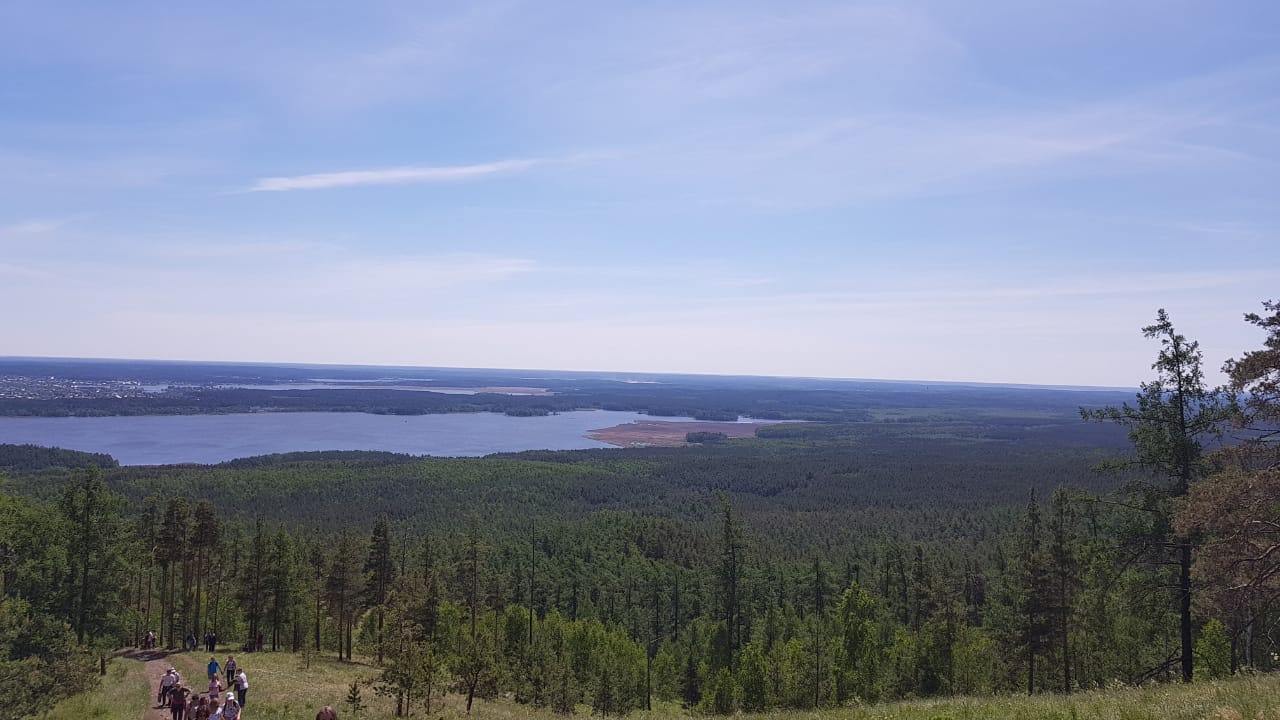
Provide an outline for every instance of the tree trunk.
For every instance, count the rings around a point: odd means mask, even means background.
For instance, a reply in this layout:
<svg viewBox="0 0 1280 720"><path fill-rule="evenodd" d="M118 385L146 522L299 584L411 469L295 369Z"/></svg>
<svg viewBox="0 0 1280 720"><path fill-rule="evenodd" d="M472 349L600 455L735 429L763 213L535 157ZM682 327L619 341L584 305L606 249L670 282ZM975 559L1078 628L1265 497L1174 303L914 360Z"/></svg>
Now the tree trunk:
<svg viewBox="0 0 1280 720"><path fill-rule="evenodd" d="M1230 671L1233 676L1237 673L1239 666L1238 658L1239 642L1239 630L1233 626L1231 633L1230 640Z"/></svg>
<svg viewBox="0 0 1280 720"><path fill-rule="evenodd" d="M320 582L319 574L317 574L317 586L315 600L314 631L314 650L318 653L321 649L321 602L322 586Z"/></svg>
<svg viewBox="0 0 1280 720"><path fill-rule="evenodd" d="M173 650L176 624L176 563L170 563L168 574L168 596L166 605L168 610L168 628L167 647Z"/></svg>
<svg viewBox="0 0 1280 720"><path fill-rule="evenodd" d="M1035 659L1034 644L1030 640L1028 644L1027 655L1028 676L1027 679L1027 691L1029 696L1034 694Z"/></svg>
<svg viewBox="0 0 1280 720"><path fill-rule="evenodd" d="M468 680L468 688L466 706L466 714L470 715L476 688L479 677L479 673L475 671Z"/></svg>
<svg viewBox="0 0 1280 720"><path fill-rule="evenodd" d="M380 667L384 661L383 637L384 627L384 605L379 605L377 613L377 662Z"/></svg>
<svg viewBox="0 0 1280 720"><path fill-rule="evenodd" d="M1072 685L1071 678L1068 625L1066 607L1063 608L1061 623L1061 648L1063 667L1063 693L1070 693Z"/></svg>
<svg viewBox="0 0 1280 720"><path fill-rule="evenodd" d="M652 653L651 651L652 643L650 643L650 647L646 649L646 697L645 710L651 712L652 710L652 705L651 701L652 695L651 670L652 666Z"/></svg>
<svg viewBox="0 0 1280 720"><path fill-rule="evenodd" d="M1187 683L1192 682L1193 676L1194 649L1192 639L1191 594L1191 544L1184 540L1179 545L1180 563L1180 612L1181 654L1182 682Z"/></svg>
<svg viewBox="0 0 1280 720"><path fill-rule="evenodd" d="M147 579L147 590L146 599L145 622L146 627L144 633L151 630L151 612L153 595L154 591L153 586L154 557L148 560Z"/></svg>
<svg viewBox="0 0 1280 720"><path fill-rule="evenodd" d="M339 595L338 622L338 658L340 662L344 659L343 651L345 620L345 600L343 595Z"/></svg>

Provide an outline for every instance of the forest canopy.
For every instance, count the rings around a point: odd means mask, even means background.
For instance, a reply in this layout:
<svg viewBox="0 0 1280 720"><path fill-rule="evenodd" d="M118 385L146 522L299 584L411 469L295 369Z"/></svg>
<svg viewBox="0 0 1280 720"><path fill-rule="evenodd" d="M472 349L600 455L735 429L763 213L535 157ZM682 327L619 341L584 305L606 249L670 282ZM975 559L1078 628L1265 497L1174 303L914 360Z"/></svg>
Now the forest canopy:
<svg viewBox="0 0 1280 720"><path fill-rule="evenodd" d="M1249 352L1226 365L1233 385L1211 389L1198 382L1199 352L1162 311L1146 334L1160 344L1154 377L1127 405L1086 407L1087 424L1062 412L898 414L867 421L776 426L754 438L663 448L518 453L479 458L424 458L378 453L297 453L204 466L118 467L64 451L11 448L0 515L2 691L30 670L61 678L56 686L23 689L35 703L88 685L96 659L155 630L163 647L211 634L236 647L367 659L405 713L455 691L469 703L507 693L517 701L568 713L585 704L600 714L623 714L661 698L706 713L840 706L858 702L967 693L1072 691L1123 683L1216 677L1244 668L1273 669L1280 649L1264 629L1279 619L1280 496L1271 389L1277 354ZM1277 339L1276 307L1246 320L1266 331L1265 349Z"/></svg>

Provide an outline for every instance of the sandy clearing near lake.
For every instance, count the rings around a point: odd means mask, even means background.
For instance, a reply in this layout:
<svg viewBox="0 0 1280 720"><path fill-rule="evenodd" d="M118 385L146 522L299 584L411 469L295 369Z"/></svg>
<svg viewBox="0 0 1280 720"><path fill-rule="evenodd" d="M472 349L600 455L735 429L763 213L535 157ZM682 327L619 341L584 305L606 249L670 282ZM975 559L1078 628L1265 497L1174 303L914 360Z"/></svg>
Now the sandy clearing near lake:
<svg viewBox="0 0 1280 720"><path fill-rule="evenodd" d="M620 447L676 447L686 445L685 436L691 432L703 432L722 433L730 438L743 438L754 437L756 430L776 423L758 422L692 422L638 421L590 431L586 434L588 438Z"/></svg>

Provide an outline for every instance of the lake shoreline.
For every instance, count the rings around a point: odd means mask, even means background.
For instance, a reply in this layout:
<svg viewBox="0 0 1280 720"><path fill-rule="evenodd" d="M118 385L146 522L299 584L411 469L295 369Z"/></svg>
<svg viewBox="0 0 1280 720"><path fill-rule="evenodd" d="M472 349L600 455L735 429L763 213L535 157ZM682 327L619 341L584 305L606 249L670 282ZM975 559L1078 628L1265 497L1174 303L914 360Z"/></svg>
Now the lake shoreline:
<svg viewBox="0 0 1280 720"><path fill-rule="evenodd" d="M701 422L688 417L670 417L656 422L652 416L634 412L603 410L578 410L523 418L494 412L436 413L409 415L342 412L271 411L217 414L80 417L0 417L0 443L35 445L111 455L122 465L214 464L248 457L295 452L356 450L390 452L426 456L474 457L493 454L540 450L602 449L618 446L592 436L596 432L643 423L696 426L701 430L732 423ZM679 430L681 440L688 430Z"/></svg>

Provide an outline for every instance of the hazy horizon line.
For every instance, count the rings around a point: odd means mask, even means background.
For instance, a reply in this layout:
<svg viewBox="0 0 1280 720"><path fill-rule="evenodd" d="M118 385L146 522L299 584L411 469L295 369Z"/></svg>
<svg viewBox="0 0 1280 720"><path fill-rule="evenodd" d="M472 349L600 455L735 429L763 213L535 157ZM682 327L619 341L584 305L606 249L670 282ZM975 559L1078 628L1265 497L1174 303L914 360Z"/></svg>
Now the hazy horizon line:
<svg viewBox="0 0 1280 720"><path fill-rule="evenodd" d="M657 371L569 368L487 367L353 363L244 360L205 360L148 358L0 355L0 362L11 360L42 361L120 362L166 364L194 364L242 366L317 368L374 368L428 370L472 370L477 371L579 373L597 375L617 374L621 375L685 377L773 379L786 380L824 380L840 382L869 382L873 383L1003 387L1017 389L1046 389L1076 391L1137 391L1138 387L988 381L899 378L840 377L828 376Z"/></svg>

